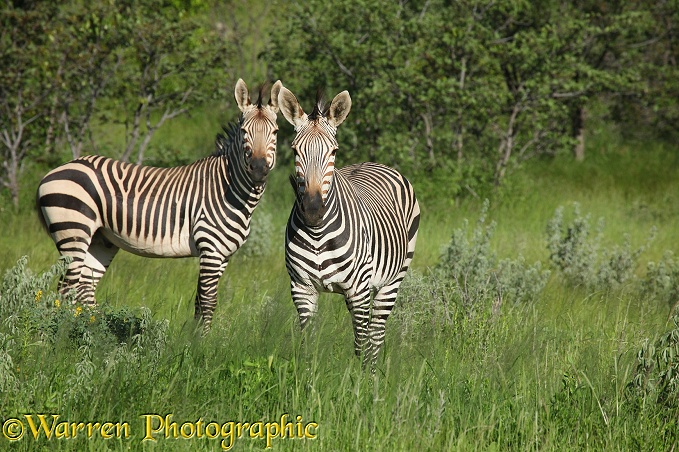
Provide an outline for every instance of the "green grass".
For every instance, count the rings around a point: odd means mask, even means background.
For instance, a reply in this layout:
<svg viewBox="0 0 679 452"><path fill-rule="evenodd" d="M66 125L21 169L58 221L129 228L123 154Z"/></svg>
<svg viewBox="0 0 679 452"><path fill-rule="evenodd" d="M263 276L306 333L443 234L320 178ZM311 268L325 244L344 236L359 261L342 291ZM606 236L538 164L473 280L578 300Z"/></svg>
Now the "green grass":
<svg viewBox="0 0 679 452"><path fill-rule="evenodd" d="M466 317L454 306L448 306L456 320L448 323L427 309L434 304L430 291L420 288L399 303L387 325L387 338L375 380L364 374L353 354L351 323L341 296L322 296L316 330L303 347L283 259L283 233L292 200L286 178L290 169L283 164L273 175L262 206L255 212L253 227L262 213L269 213L275 237L270 252L259 258L236 255L222 278L214 326L207 338L197 339L193 332L193 305L197 276L197 260L144 259L120 252L100 286L97 297L106 309L149 307L155 320L169 319L168 339L157 351L149 341L138 348L105 340L85 349L62 332L56 342L21 342L21 327L12 344L0 342L12 358L17 387L0 389L0 417L4 420L28 414L56 414L71 422L129 422L131 439L35 440L29 435L14 444L0 436L0 448L89 450L219 450L219 440L204 438L143 440L143 414L173 415L176 422L275 422L284 414L318 424L316 439L274 439L274 449L349 450L507 450L622 449L667 450L677 445L677 411L666 411L649 398L640 410L626 392L643 340L656 338L667 329L669 305L640 297L633 282L613 291L591 291L568 285L554 269L545 290L532 305L503 305L500 314L491 318ZM606 218L605 241L618 244L628 232L634 245L644 244L652 226L658 227L657 238L639 260L638 276L642 278L647 261L659 259L665 249L679 253L677 151L653 145L641 150L609 145L595 134L587 161L580 165L565 157L531 163L493 197L488 217L498 223L491 246L500 257L524 256L529 264L537 260L550 267L544 228L557 207L579 204L583 214ZM453 231L467 217L473 225L479 215L483 200L471 198L455 204L429 193L422 194L422 220L413 270L420 275L436 264ZM56 250L29 208L15 214L3 213L0 222L0 273L12 267L20 256L29 255L29 267L39 274L57 260ZM78 366L89 349L94 367L89 382L74 384ZM243 437L235 440L234 450L264 449L266 439Z"/></svg>

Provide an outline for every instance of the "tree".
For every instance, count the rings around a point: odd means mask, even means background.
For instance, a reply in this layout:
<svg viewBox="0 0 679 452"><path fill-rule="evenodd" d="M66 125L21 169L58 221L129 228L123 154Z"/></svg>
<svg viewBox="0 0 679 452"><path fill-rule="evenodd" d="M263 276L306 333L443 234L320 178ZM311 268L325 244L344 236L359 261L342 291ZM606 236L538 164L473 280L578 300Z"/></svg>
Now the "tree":
<svg viewBox="0 0 679 452"><path fill-rule="evenodd" d="M0 13L0 148L1 155L0 183L10 191L14 204L18 205L21 170L28 155L42 157L52 154L51 160L61 160L57 153L65 145L73 158L98 149L92 131L92 123L122 123L126 128L125 146L117 156L141 162L155 132L173 118L186 113L217 93L222 93L229 54L226 42L210 24L206 12L207 3L200 0L130 0L120 1L94 0L90 2L10 2Z"/></svg>
<svg viewBox="0 0 679 452"><path fill-rule="evenodd" d="M350 90L354 106L340 139L342 154L351 160L376 159L395 166L434 173L442 167L455 191L492 182L498 186L509 170L528 158L583 148L583 113L588 101L602 93L618 93L631 89L639 71L630 56L632 49L630 37L639 34L638 11L631 9L601 10L598 15L559 0L541 2L474 0L428 0L401 2L374 0L329 2L312 0L301 5L292 5L286 22L275 31L267 58L277 76L296 84L295 90L309 100L319 86L328 91ZM626 66L613 56L625 53Z"/></svg>
<svg viewBox="0 0 679 452"><path fill-rule="evenodd" d="M118 2L121 17L126 18L120 25L124 30L124 46L120 53L123 63L116 79L113 98L124 112L122 121L116 115L108 115L109 119L122 122L126 130L126 144L121 156L122 160L129 161L133 154L137 163L143 162L145 152L155 132L168 121L187 112L216 92L223 83L228 47L215 31L207 29L181 2L168 2L159 8L157 2L147 0L141 1Z"/></svg>
<svg viewBox="0 0 679 452"><path fill-rule="evenodd" d="M65 4L61 10L52 35L52 51L57 57L57 66L54 76L54 85L49 114L48 143L52 143L57 133L53 130L56 123L62 127L59 136L64 138L74 159L81 156L86 140L92 149L96 149L96 143L92 137L90 124L97 110L98 102L106 96L108 88L116 76L121 63L120 48L124 42L120 24L121 16L110 2L91 1L84 4Z"/></svg>
<svg viewBox="0 0 679 452"><path fill-rule="evenodd" d="M0 73L0 155L2 159L2 166L0 170L0 183L9 190L14 207L18 207L20 186L19 177L24 165L25 160L31 150L42 145L44 135L40 133L39 119L44 115L45 100L50 90L50 83L47 77L46 58L46 45L50 21L55 11L48 5L40 4L34 8L25 9L15 8L9 5L0 12L0 65L3 69Z"/></svg>
<svg viewBox="0 0 679 452"><path fill-rule="evenodd" d="M640 89L634 92L634 95L613 99L613 119L623 125L622 129L627 136L634 136L646 139L659 137L675 144L679 136L679 0L665 0L660 2L642 1L638 7L648 13L646 32L635 40L635 48L639 50L634 56L639 60L638 66L641 73Z"/></svg>

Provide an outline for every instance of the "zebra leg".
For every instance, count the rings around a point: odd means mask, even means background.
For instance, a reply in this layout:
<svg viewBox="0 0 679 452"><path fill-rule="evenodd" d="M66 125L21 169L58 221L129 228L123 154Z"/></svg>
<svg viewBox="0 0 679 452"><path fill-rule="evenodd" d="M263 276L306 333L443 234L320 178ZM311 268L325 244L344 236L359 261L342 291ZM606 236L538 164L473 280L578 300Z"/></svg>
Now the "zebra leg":
<svg viewBox="0 0 679 452"><path fill-rule="evenodd" d="M82 303L96 305L95 292L97 286L119 249L105 238L100 232L96 232L92 240L85 257L80 276L77 288L76 287L78 298Z"/></svg>
<svg viewBox="0 0 679 452"><path fill-rule="evenodd" d="M300 349L302 358L302 362L306 363L306 370L305 375L311 382L313 371L313 365L311 359L311 355L307 350L307 343L309 336L314 334L314 325L317 324L313 320L317 311L318 291L312 286L308 286L291 281L291 290L292 298L298 314L301 331L301 338ZM308 327L311 322L311 328Z"/></svg>
<svg viewBox="0 0 679 452"><path fill-rule="evenodd" d="M366 341L368 334L368 330L370 310L370 289L367 287L364 289L345 296L345 300L349 311L352 317L352 324L354 332L354 350L357 357L361 358L365 351Z"/></svg>
<svg viewBox="0 0 679 452"><path fill-rule="evenodd" d="M195 319L202 323L203 327L202 335L204 336L208 333L210 329L214 311L216 307L218 283L228 264L228 259L221 255L215 254L201 254L198 285L195 303Z"/></svg>
<svg viewBox="0 0 679 452"><path fill-rule="evenodd" d="M307 286L291 281L291 291L292 299L298 313L301 330L304 331L309 321L315 316L317 309L318 291L312 286Z"/></svg>
<svg viewBox="0 0 679 452"><path fill-rule="evenodd" d="M369 341L363 361L363 367L370 365L370 371L374 375L378 354L384 342L386 325L386 321L392 310L396 300L398 289L402 281L403 276L390 284L379 289L374 296L370 323L368 329Z"/></svg>
<svg viewBox="0 0 679 452"><path fill-rule="evenodd" d="M72 290L77 289L80 279L82 269L92 237L91 237L89 228L78 225L81 227L58 231L51 235L61 256L71 257L71 261L68 265L66 272L60 280L58 284L58 292L64 296L68 295Z"/></svg>

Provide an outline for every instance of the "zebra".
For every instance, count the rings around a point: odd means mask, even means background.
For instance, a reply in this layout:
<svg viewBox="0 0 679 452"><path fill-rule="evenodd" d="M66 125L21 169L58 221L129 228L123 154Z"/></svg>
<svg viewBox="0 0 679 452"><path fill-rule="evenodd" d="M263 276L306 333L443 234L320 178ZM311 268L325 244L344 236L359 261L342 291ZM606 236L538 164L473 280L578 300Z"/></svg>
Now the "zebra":
<svg viewBox="0 0 679 452"><path fill-rule="evenodd" d="M185 166L160 168L137 165L94 155L78 158L51 171L41 180L37 192L37 205L44 225L62 256L69 256L71 260L58 288L61 295L75 290L75 300L87 304L97 304L94 295L97 286L119 249L147 257L199 257L199 274L195 304L195 317L203 326L203 335L209 331L217 301L218 282L232 256L245 242L250 232L251 217L265 190L268 174L276 162L278 93L282 86L279 80L272 87L268 104L262 103L262 87L257 102L253 104L244 80L239 79L235 86L235 99L242 113L238 121L223 129L226 135L217 134L216 149L212 155Z"/></svg>
<svg viewBox="0 0 679 452"><path fill-rule="evenodd" d="M296 135L291 144L294 154L296 175L289 178L297 197L287 224L285 242L286 267L291 281L291 293L302 331L316 313L319 292L343 293L353 323L355 355L362 359L363 368L369 365L374 375L377 356L384 341L386 321L394 305L399 287L413 258L420 218L420 210L411 183L393 168L376 163L366 162L335 169L334 164L338 143L336 139L337 127L346 119L351 107L351 98L347 91L338 94L332 101L329 109L325 109L319 97L311 114L305 114L292 92L283 87L279 93L278 103L283 115L295 128Z"/></svg>

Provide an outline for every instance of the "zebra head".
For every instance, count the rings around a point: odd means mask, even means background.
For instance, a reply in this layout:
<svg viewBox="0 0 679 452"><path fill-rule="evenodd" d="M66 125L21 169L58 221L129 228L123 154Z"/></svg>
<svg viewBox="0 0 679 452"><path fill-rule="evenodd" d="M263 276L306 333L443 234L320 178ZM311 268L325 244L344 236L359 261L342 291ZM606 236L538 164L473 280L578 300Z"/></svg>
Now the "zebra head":
<svg viewBox="0 0 679 452"><path fill-rule="evenodd" d="M325 108L319 96L313 111L310 115L305 114L294 95L287 88L282 87L279 93L278 103L284 116L295 128L296 136L291 144L294 152L295 162L297 196L302 215L306 224L310 226L319 226L327 209L327 199L333 180L335 156L338 145L336 138L337 127L346 119L351 107L351 99L347 91L341 92L333 99L329 108Z"/></svg>
<svg viewBox="0 0 679 452"><path fill-rule="evenodd" d="M269 171L274 168L276 160L276 149L278 128L276 122L278 109L278 94L283 85L279 80L272 86L269 104L263 104L262 95L262 88L260 88L257 103L251 103L247 86L243 80L239 79L235 88L235 99L242 113L243 149L245 153L245 164L254 184L261 185L266 181Z"/></svg>

